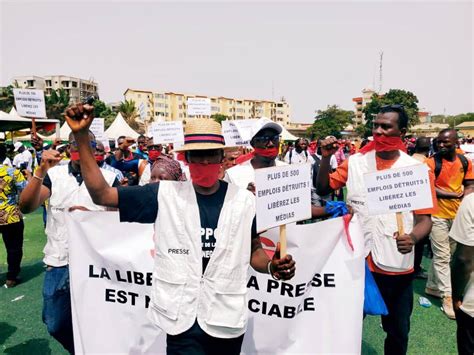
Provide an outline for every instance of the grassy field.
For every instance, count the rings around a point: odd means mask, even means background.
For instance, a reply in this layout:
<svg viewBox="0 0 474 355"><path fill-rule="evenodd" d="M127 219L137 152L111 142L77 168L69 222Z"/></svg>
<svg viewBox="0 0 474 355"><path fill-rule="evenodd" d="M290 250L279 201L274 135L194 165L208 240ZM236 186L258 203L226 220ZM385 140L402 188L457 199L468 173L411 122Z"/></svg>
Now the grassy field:
<svg viewBox="0 0 474 355"><path fill-rule="evenodd" d="M46 238L43 231L41 210L26 216L25 228L24 256L21 276L23 282L14 289L0 289L0 352L7 354L62 354L66 353L62 348L47 332L41 320L43 271L42 252ZM412 317L409 350L409 354L456 354L455 335L455 322L446 318L440 310L440 301L433 298L429 298L434 305L430 308L424 308L418 305L418 297L423 294L424 280L416 280L414 285L415 293L415 303ZM383 354L383 342L385 334L381 328L379 317L367 317L364 323L362 354ZM6 268L6 257L4 248L0 248L0 283L4 284ZM429 260L425 259L424 264L427 269Z"/></svg>

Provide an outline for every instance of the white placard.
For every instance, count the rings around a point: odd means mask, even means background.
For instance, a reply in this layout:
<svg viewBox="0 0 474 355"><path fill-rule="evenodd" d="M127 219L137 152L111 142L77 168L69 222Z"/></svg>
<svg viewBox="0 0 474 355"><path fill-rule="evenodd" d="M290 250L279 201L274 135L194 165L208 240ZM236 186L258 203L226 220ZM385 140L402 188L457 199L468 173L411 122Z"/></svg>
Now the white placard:
<svg viewBox="0 0 474 355"><path fill-rule="evenodd" d="M310 176L311 164L296 164L255 170L256 201L257 211L256 215L257 221L257 230L262 231L274 227L294 222L311 218L311 178Z"/></svg>
<svg viewBox="0 0 474 355"><path fill-rule="evenodd" d="M151 131L153 138L154 144L163 144L179 142L184 142L183 126L181 121L172 121L170 122L153 122L151 127Z"/></svg>
<svg viewBox="0 0 474 355"><path fill-rule="evenodd" d="M208 98L187 98L187 112L188 116L194 116L198 115L209 116L211 115L211 108L210 99Z"/></svg>
<svg viewBox="0 0 474 355"><path fill-rule="evenodd" d="M460 145L460 149L465 152L468 153L474 153L474 144L462 144L464 145Z"/></svg>
<svg viewBox="0 0 474 355"><path fill-rule="evenodd" d="M47 118L46 114L44 94L43 90L29 89L13 89L16 108L18 115L26 117Z"/></svg>
<svg viewBox="0 0 474 355"><path fill-rule="evenodd" d="M143 104L142 102L139 106L139 114L142 121L145 120L146 116L146 110L144 102Z"/></svg>
<svg viewBox="0 0 474 355"><path fill-rule="evenodd" d="M89 129L96 137L105 135L104 134L104 118L100 118L96 117L97 118L94 118L91 124Z"/></svg>
<svg viewBox="0 0 474 355"><path fill-rule="evenodd" d="M386 214L391 213L417 210L419 209L432 208L433 204L429 176L428 172L429 168L425 163L408 167L386 170L364 174L364 182L367 195L368 211L370 215Z"/></svg>
<svg viewBox="0 0 474 355"><path fill-rule="evenodd" d="M259 120L255 119L248 119L246 120L235 120L233 121L242 139L250 141L251 140L254 133L254 127L255 123Z"/></svg>
<svg viewBox="0 0 474 355"><path fill-rule="evenodd" d="M241 135L234 121L227 120L221 122L222 127L222 131L225 141L225 145L230 147L237 146L250 147L250 140L246 140L242 139Z"/></svg>
<svg viewBox="0 0 474 355"><path fill-rule="evenodd" d="M100 118L96 117L92 122L90 128L89 127L90 130L94 135L97 141L101 142L103 144L106 151L110 150L109 142L108 137L104 134L105 129L104 124L104 118Z"/></svg>

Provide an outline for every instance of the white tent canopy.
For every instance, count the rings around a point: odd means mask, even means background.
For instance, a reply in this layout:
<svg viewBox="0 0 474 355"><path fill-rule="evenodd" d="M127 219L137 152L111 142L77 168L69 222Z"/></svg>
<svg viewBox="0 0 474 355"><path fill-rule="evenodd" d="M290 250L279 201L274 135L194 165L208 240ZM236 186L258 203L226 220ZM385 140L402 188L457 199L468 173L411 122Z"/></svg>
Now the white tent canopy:
<svg viewBox="0 0 474 355"><path fill-rule="evenodd" d="M137 139L139 135L139 133L135 132L126 122L122 115L118 113L115 119L109 128L105 131L105 135L106 135L108 139L112 139L115 140L120 136L126 136L131 137L135 139Z"/></svg>
<svg viewBox="0 0 474 355"><path fill-rule="evenodd" d="M300 137L297 137L290 133L286 128L282 127L281 138L281 140L288 141L293 141L298 139Z"/></svg>

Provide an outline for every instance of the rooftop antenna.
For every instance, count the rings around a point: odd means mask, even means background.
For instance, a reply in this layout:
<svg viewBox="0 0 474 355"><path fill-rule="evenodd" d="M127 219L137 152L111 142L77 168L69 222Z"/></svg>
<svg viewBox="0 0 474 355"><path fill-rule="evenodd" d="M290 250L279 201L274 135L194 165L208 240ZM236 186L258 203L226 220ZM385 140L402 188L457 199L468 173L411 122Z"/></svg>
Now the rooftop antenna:
<svg viewBox="0 0 474 355"><path fill-rule="evenodd" d="M274 82L272 79L272 101L274 101Z"/></svg>
<svg viewBox="0 0 474 355"><path fill-rule="evenodd" d="M383 75L383 51L380 52L379 67L379 81L378 94L380 94L382 93Z"/></svg>

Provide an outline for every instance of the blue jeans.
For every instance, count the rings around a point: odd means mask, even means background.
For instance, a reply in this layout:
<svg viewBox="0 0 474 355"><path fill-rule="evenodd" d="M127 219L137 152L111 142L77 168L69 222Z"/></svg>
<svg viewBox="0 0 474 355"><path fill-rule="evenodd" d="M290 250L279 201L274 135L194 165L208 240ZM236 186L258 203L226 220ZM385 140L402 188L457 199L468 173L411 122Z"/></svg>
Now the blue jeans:
<svg viewBox="0 0 474 355"><path fill-rule="evenodd" d="M52 336L70 353L74 354L74 347L72 321L71 305L69 279L69 266L62 267L47 267L45 275L43 290L43 314L42 312L43 321L46 325L49 333Z"/></svg>

